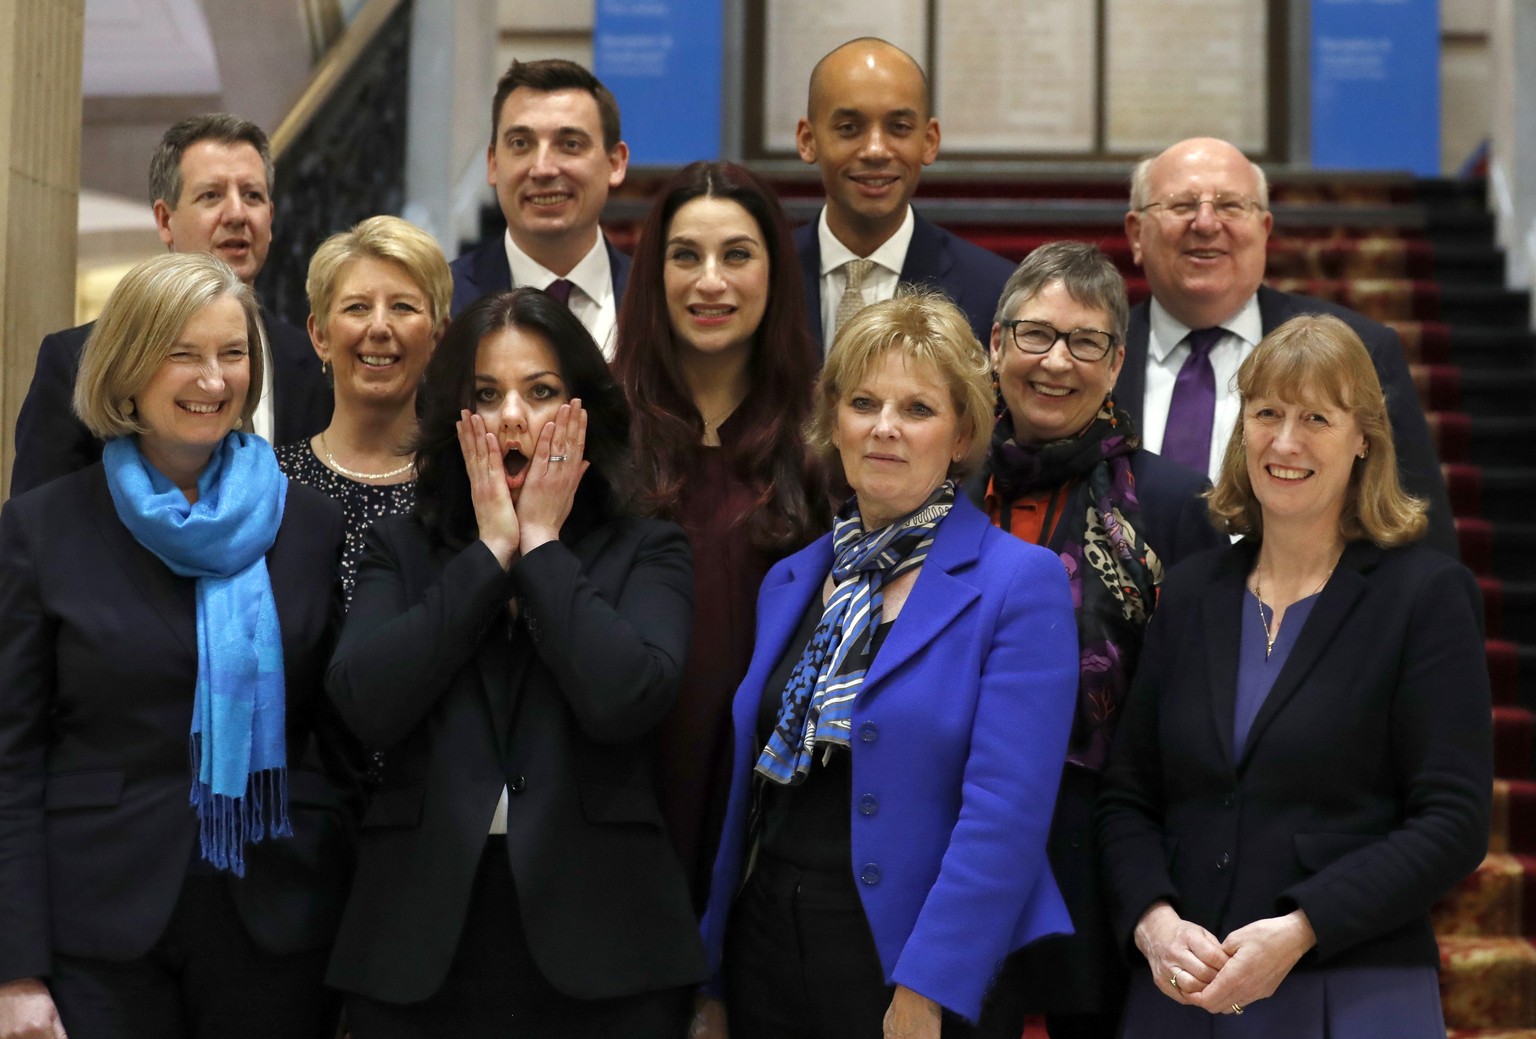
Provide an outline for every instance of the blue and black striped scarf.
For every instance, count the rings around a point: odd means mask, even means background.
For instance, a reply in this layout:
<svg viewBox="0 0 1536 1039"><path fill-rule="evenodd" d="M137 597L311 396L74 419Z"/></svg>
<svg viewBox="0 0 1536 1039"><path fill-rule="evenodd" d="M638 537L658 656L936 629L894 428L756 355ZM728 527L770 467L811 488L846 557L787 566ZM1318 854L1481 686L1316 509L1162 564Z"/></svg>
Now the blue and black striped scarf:
<svg viewBox="0 0 1536 1039"><path fill-rule="evenodd" d="M834 587L817 628L787 683L775 727L756 764L756 771L769 781L789 786L801 782L810 769L816 745L848 747L853 707L869 663L869 639L880 623L884 584L921 565L933 541L934 528L953 506L957 485L947 480L917 510L877 530L865 531L855 498L844 507L833 528Z"/></svg>

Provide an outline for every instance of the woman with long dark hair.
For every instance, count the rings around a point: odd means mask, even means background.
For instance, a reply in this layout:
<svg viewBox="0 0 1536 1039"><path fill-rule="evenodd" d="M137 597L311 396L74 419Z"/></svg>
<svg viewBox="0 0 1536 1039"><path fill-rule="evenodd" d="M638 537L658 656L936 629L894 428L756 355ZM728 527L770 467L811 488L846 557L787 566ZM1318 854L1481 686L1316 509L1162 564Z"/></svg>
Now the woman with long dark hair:
<svg viewBox="0 0 1536 1039"><path fill-rule="evenodd" d="M772 564L827 530L830 510L818 464L808 460L800 431L809 413L818 356L805 322L802 283L787 222L771 189L750 172L731 163L696 162L681 170L663 188L640 233L619 320L615 365L632 407L631 442L640 511L682 524L696 559L709 561L695 570L695 622L679 700L658 734L658 793L678 852L688 870L696 909L702 909L724 812L728 772L730 700L751 658L757 589Z"/></svg>
<svg viewBox="0 0 1536 1039"><path fill-rule="evenodd" d="M456 318L429 364L423 386L416 512L382 520L370 529L348 619L329 674L329 691L358 737L387 754L383 780L363 821L359 865L327 980L343 992L354 1037L579 1037L616 1035L673 1039L686 1024L690 986L705 970L685 884L651 791L652 732L674 700L690 627L691 564L684 535L674 524L629 515L621 477L627 462L628 409L595 344L569 310L538 290L524 288L482 299Z"/></svg>

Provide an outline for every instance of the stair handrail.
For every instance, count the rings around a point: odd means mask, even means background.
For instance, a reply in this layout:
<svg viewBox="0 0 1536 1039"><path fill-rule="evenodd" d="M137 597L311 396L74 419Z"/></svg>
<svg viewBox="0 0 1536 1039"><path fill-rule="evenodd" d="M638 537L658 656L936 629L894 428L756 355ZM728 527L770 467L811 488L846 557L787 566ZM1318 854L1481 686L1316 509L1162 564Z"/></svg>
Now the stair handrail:
<svg viewBox="0 0 1536 1039"><path fill-rule="evenodd" d="M346 77L349 70L359 61L393 14L406 0L368 0L314 68L304 89L274 132L270 136L270 148L274 163L280 162L283 155L308 127Z"/></svg>

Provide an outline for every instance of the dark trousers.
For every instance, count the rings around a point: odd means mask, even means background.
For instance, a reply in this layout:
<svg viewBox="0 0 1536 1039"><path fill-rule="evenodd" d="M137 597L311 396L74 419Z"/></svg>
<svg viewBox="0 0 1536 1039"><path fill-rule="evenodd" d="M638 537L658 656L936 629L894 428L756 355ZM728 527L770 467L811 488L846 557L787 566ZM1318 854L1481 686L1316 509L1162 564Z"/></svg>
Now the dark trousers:
<svg viewBox="0 0 1536 1039"><path fill-rule="evenodd" d="M238 915L222 875L189 875L164 934L145 956L135 961L117 962L55 954L50 987L63 1027L72 1039L333 1039L340 1006L335 995L322 987L329 948L282 956L271 955L254 944Z"/></svg>
<svg viewBox="0 0 1536 1039"><path fill-rule="evenodd" d="M672 989L601 1000L574 999L556 990L538 971L521 926L516 892L502 837L489 841L478 870L463 931L444 985L429 999L414 1004L393 1004L351 993L345 995L346 1018L353 1039L549 1039L680 1039L685 1035L692 1008L691 989Z"/></svg>
<svg viewBox="0 0 1536 1039"><path fill-rule="evenodd" d="M724 965L727 1015L731 1039L878 1039L895 989L886 983L873 938L851 874L802 870L763 854L734 907L727 932ZM977 1026L945 1010L942 1025L942 1039L1018 1039L1023 1030L1023 1007L1006 998L989 998ZM1004 997L1013 990L997 986L993 997Z"/></svg>

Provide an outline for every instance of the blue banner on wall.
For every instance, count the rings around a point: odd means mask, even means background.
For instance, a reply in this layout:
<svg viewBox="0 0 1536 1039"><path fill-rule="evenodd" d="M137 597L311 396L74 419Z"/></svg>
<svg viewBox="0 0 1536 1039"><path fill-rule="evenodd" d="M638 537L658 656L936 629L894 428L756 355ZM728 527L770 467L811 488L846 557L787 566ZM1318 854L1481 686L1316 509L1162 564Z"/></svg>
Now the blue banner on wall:
<svg viewBox="0 0 1536 1039"><path fill-rule="evenodd" d="M1405 170L1430 177L1440 173L1439 0L1311 0L1311 121L1313 166L1322 169Z"/></svg>
<svg viewBox="0 0 1536 1039"><path fill-rule="evenodd" d="M624 138L629 145L632 164L680 164L699 159L718 159L720 147L723 46L722 0L597 0L594 13L594 72L614 94L620 106Z"/></svg>

